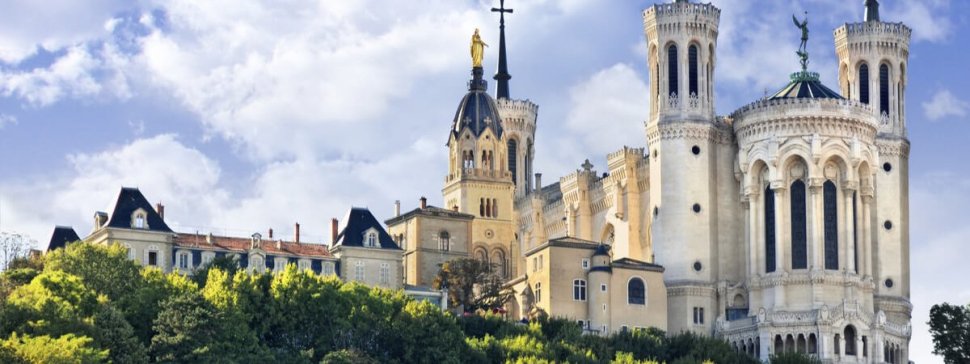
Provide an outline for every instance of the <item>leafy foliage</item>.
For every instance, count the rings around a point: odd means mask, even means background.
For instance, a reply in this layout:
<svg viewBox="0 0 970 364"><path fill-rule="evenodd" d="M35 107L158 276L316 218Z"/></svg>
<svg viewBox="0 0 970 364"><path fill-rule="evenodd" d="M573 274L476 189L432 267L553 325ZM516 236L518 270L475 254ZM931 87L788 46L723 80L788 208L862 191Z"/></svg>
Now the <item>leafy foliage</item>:
<svg viewBox="0 0 970 364"><path fill-rule="evenodd" d="M944 357L944 361L948 363L965 363L970 362L970 307L954 305L944 303L932 306L930 313L930 319L929 324L934 343L934 349L933 353Z"/></svg>
<svg viewBox="0 0 970 364"><path fill-rule="evenodd" d="M4 363L45 364L65 364L69 363L88 364L101 363L105 362L108 356L107 350L99 350L92 345L93 341L91 338L69 334L55 338L46 335L36 337L21 335L14 333L0 344L0 357Z"/></svg>
<svg viewBox="0 0 970 364"><path fill-rule="evenodd" d="M504 280L495 271L495 265L471 258L462 258L445 262L434 282L434 287L438 289L445 286L449 292L449 300L452 306L462 308L464 312L475 312L481 310L486 312L499 309L512 297L513 292L504 287Z"/></svg>

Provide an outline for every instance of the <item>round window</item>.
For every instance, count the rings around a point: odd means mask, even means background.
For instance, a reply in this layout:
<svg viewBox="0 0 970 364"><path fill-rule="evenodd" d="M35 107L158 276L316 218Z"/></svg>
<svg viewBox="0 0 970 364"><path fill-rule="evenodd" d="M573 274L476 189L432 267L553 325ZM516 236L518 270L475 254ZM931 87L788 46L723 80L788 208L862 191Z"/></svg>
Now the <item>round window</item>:
<svg viewBox="0 0 970 364"><path fill-rule="evenodd" d="M702 263L698 261L695 261L693 265L693 269L698 272L700 272L702 269Z"/></svg>
<svg viewBox="0 0 970 364"><path fill-rule="evenodd" d="M891 221L887 220L884 223L884 227L886 230L890 230L893 228L893 224Z"/></svg>
<svg viewBox="0 0 970 364"><path fill-rule="evenodd" d="M892 164L887 162L883 164L883 168L885 172L889 172L893 169Z"/></svg>
<svg viewBox="0 0 970 364"><path fill-rule="evenodd" d="M701 211L701 205L696 203L695 203L692 208L692 210L696 213L700 213Z"/></svg>
<svg viewBox="0 0 970 364"><path fill-rule="evenodd" d="M886 279L884 283L887 288L892 288L894 285L894 281L891 279Z"/></svg>
<svg viewBox="0 0 970 364"><path fill-rule="evenodd" d="M695 145L696 146L693 146L691 150L694 155L699 155L701 151L701 149L699 146Z"/></svg>

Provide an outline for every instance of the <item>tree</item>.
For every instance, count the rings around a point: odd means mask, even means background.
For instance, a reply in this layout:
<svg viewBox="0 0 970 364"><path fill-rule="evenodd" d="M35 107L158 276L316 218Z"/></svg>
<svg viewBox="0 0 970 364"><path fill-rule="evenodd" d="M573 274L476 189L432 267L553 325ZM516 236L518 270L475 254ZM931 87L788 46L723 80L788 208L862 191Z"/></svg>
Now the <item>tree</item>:
<svg viewBox="0 0 970 364"><path fill-rule="evenodd" d="M934 343L934 349L933 353L944 357L944 361L948 363L965 363L970 362L970 308L963 306L951 305L947 303L932 306L930 313L930 319L929 324Z"/></svg>
<svg viewBox="0 0 970 364"><path fill-rule="evenodd" d="M392 353L393 357L407 363L461 363L461 354L464 344L464 337L454 317L450 314L441 311L439 307L427 302L409 301L402 312L392 323L392 331L397 337L397 346L400 350Z"/></svg>
<svg viewBox="0 0 970 364"><path fill-rule="evenodd" d="M103 305L93 318L95 330L94 339L99 347L108 350L110 362L117 364L148 363L147 351L144 345L135 337L133 328L125 319L120 311L109 305Z"/></svg>
<svg viewBox="0 0 970 364"><path fill-rule="evenodd" d="M210 261L200 266L193 274L193 279L200 287L204 287L208 278L210 270L214 269L218 269L226 273L229 278L234 277L240 269L238 261L232 257L226 256L217 256Z"/></svg>
<svg viewBox="0 0 970 364"><path fill-rule="evenodd" d="M142 281L139 267L136 263L129 259L127 249L119 244L105 245L98 245L87 243L75 243L51 252L46 256L45 271L62 271L79 277L84 281L85 285L99 293L105 295L111 300L119 303L132 292L136 290Z"/></svg>
<svg viewBox="0 0 970 364"><path fill-rule="evenodd" d="M187 292L174 296L164 301L160 306L161 310L153 324L153 329L157 334L152 337L150 351L155 360L161 362L211 362L225 360L216 354L211 347L218 335L215 309L197 293Z"/></svg>
<svg viewBox="0 0 970 364"><path fill-rule="evenodd" d="M29 284L16 288L8 298L4 310L4 322L0 323L4 334L13 331L35 335L45 335L58 336L70 333L88 336L92 329L89 320L99 307L101 301L96 293L84 285L80 278L60 271L50 271L38 275Z"/></svg>
<svg viewBox="0 0 970 364"><path fill-rule="evenodd" d="M10 360L14 363L45 364L58 364L65 363L90 364L107 362L107 350L100 350L94 347L92 338L70 334L54 338L47 335L35 337L14 333L0 344L7 353L0 353L0 359Z"/></svg>
<svg viewBox="0 0 970 364"><path fill-rule="evenodd" d="M512 291L504 287L504 280L495 271L493 265L476 259L468 258L461 258L444 263L434 282L434 287L438 289L445 288L449 291L449 301L453 306L462 307L463 312L469 313L481 310L487 311L501 308L513 295Z"/></svg>
<svg viewBox="0 0 970 364"><path fill-rule="evenodd" d="M9 264L17 258L24 258L28 256L32 247L36 244L36 241L24 234L5 232L0 232L0 271L6 270Z"/></svg>

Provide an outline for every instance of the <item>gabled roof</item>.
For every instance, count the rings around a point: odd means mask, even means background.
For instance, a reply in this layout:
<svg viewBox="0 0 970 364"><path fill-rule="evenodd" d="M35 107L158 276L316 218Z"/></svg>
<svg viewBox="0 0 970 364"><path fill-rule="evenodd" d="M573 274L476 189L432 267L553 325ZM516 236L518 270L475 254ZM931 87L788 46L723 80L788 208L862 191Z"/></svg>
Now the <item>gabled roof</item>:
<svg viewBox="0 0 970 364"><path fill-rule="evenodd" d="M364 237L365 232L373 228L377 232L379 245L381 249L389 249L402 250L393 240L383 227L368 209L364 208L352 208L340 223L340 228L338 236L332 244L333 249L340 246L355 247L363 247Z"/></svg>
<svg viewBox="0 0 970 364"><path fill-rule="evenodd" d="M175 248L194 248L206 250L222 250L234 252L244 252L252 249L252 237L229 237L212 235L210 239L209 235L199 234L185 234L179 233L174 240ZM288 242L280 242L276 240L261 239L260 248L269 255L277 255L322 258L328 258L332 257L326 245L319 244Z"/></svg>
<svg viewBox="0 0 970 364"><path fill-rule="evenodd" d="M60 248L64 248L69 243L80 241L81 239L72 227L62 226L56 226L48 245L47 251L49 252Z"/></svg>
<svg viewBox="0 0 970 364"><path fill-rule="evenodd" d="M106 226L116 228L131 229L131 216L136 210L141 209L145 211L146 215L147 230L172 233L173 232L154 209L145 197L137 188L123 187L120 192L112 213Z"/></svg>

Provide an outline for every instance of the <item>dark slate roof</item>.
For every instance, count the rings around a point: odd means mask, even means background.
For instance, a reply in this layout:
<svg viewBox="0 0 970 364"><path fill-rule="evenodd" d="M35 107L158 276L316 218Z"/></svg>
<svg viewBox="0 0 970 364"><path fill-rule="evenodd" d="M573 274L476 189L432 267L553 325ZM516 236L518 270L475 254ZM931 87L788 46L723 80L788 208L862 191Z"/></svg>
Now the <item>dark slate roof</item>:
<svg viewBox="0 0 970 364"><path fill-rule="evenodd" d="M497 137L501 137L503 129L502 129L500 116L497 105L494 100L487 92L487 84L482 78L482 70L479 66L478 68L473 69L473 80L469 81L469 91L462 99L457 109L453 122L452 128L453 134L457 137L463 130L467 129L471 131L474 136L478 136L487 129L492 129Z"/></svg>
<svg viewBox="0 0 970 364"><path fill-rule="evenodd" d="M118 228L131 229L131 216L139 208L143 209L146 213L147 230L172 233L173 232L167 225L144 196L137 188L123 187L121 190L107 225L109 227Z"/></svg>
<svg viewBox="0 0 970 364"><path fill-rule="evenodd" d="M369 210L365 208L352 208L340 223L340 231L332 246L334 248L342 246L353 247L363 247L364 233L371 228L377 229L378 234L378 241L381 249L389 249L402 250L393 240L383 227Z"/></svg>
<svg viewBox="0 0 970 364"><path fill-rule="evenodd" d="M80 241L81 239L72 227L60 226L56 226L54 230L48 246L47 251L52 251L56 249L63 248L69 243Z"/></svg>
<svg viewBox="0 0 970 364"><path fill-rule="evenodd" d="M645 262L629 258L622 258L612 262L613 267L618 268L622 268L653 271L663 272L665 269L664 267L659 265Z"/></svg>
<svg viewBox="0 0 970 364"><path fill-rule="evenodd" d="M604 255L609 256L610 246L602 243L597 246L593 256L597 256Z"/></svg>
<svg viewBox="0 0 970 364"><path fill-rule="evenodd" d="M819 74L812 72L798 72L791 75L791 82L781 90L768 99L772 100L796 98L835 99L845 99L840 95L827 87L819 81Z"/></svg>

